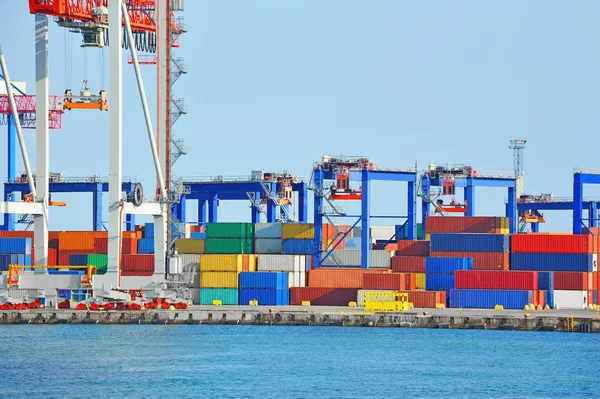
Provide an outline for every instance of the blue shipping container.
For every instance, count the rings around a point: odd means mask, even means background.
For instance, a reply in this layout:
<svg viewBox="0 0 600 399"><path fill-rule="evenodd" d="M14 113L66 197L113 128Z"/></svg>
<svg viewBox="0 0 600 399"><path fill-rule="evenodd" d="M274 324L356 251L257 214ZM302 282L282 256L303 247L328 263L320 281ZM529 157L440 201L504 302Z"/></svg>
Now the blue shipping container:
<svg viewBox="0 0 600 399"><path fill-rule="evenodd" d="M451 292L451 299L450 304L452 308L469 308L492 309L497 305L501 305L506 309L523 309L528 304L533 302L533 291L517 290L461 290L453 289Z"/></svg>
<svg viewBox="0 0 600 399"><path fill-rule="evenodd" d="M493 234L473 234L463 233L459 234L453 233L432 233L430 239L431 251L445 251L468 252L509 252L510 246L509 235Z"/></svg>
<svg viewBox="0 0 600 399"><path fill-rule="evenodd" d="M70 300L71 298L71 290L67 290L62 289L58 290L58 296L59 298L63 298L67 300Z"/></svg>
<svg viewBox="0 0 600 399"><path fill-rule="evenodd" d="M240 305L248 305L250 300L257 300L259 305L269 305L282 306L289 305L289 289L239 289L240 300L239 301Z"/></svg>
<svg viewBox="0 0 600 399"><path fill-rule="evenodd" d="M32 250L32 242L31 238L0 238L0 254L31 254Z"/></svg>
<svg viewBox="0 0 600 399"><path fill-rule="evenodd" d="M538 289L541 290L554 290L554 272L540 272L542 271L538 272Z"/></svg>
<svg viewBox="0 0 600 399"><path fill-rule="evenodd" d="M548 291L548 300L547 302L550 308L553 309L554 309L554 290L550 291Z"/></svg>
<svg viewBox="0 0 600 399"><path fill-rule="evenodd" d="M0 271L8 271L8 268L11 263L12 265L11 259L11 255L3 254L1 254L0 257Z"/></svg>
<svg viewBox="0 0 600 399"><path fill-rule="evenodd" d="M241 272L239 275L239 285L240 289L252 288L259 289L287 289L289 285L288 272Z"/></svg>
<svg viewBox="0 0 600 399"><path fill-rule="evenodd" d="M8 271L9 264L10 265L31 266L31 255L15 254L0 254L0 271Z"/></svg>
<svg viewBox="0 0 600 399"><path fill-rule="evenodd" d="M86 253L85 255L79 254L71 254L69 257L69 265L72 266L87 266L88 264L88 256Z"/></svg>
<svg viewBox="0 0 600 399"><path fill-rule="evenodd" d="M138 254L153 254L154 252L154 238L143 238L138 240Z"/></svg>
<svg viewBox="0 0 600 399"><path fill-rule="evenodd" d="M457 270L473 270L473 258L454 258L432 257L428 257L426 260L426 264L425 273L452 273Z"/></svg>
<svg viewBox="0 0 600 399"><path fill-rule="evenodd" d="M283 254L298 255L310 255L314 253L314 240L302 239L287 239L283 241Z"/></svg>
<svg viewBox="0 0 600 399"><path fill-rule="evenodd" d="M146 223L145 225L144 234L144 238L154 238L154 223Z"/></svg>
<svg viewBox="0 0 600 399"><path fill-rule="evenodd" d="M431 291L440 291L453 289L455 283L454 274L426 274L426 290Z"/></svg>
<svg viewBox="0 0 600 399"><path fill-rule="evenodd" d="M204 232L191 232L190 234L190 238L193 239L206 239L206 233Z"/></svg>
<svg viewBox="0 0 600 399"><path fill-rule="evenodd" d="M517 270L544 271L558 271L581 272L592 272L594 263L594 255L590 254L563 254L541 253L511 253L510 258L510 270Z"/></svg>
<svg viewBox="0 0 600 399"><path fill-rule="evenodd" d="M82 275L86 273L87 272L83 269L79 269L73 270L63 269L49 268L48 270L48 274L53 275Z"/></svg>

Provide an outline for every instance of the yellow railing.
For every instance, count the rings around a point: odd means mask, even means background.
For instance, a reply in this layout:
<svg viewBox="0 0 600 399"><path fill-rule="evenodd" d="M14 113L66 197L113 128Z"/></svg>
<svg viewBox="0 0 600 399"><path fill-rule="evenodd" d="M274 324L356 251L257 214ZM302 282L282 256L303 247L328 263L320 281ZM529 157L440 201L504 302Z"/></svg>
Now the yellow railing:
<svg viewBox="0 0 600 399"><path fill-rule="evenodd" d="M408 294L396 292L384 292L368 291L364 293L364 309L367 310L381 312L397 312L408 311L409 307L408 298Z"/></svg>

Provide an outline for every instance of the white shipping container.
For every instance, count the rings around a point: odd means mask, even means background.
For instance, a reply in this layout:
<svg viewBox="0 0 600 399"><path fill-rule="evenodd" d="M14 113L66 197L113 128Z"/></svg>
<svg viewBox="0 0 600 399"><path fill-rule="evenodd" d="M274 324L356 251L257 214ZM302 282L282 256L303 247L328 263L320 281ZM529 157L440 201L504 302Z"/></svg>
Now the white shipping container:
<svg viewBox="0 0 600 399"><path fill-rule="evenodd" d="M395 233L395 227L393 226L387 226L383 227L371 227L371 233L370 237L373 242L377 240L389 240Z"/></svg>
<svg viewBox="0 0 600 399"><path fill-rule="evenodd" d="M306 263L305 256L301 255L259 255L257 267L258 271L271 271L294 272L300 272L305 264Z"/></svg>
<svg viewBox="0 0 600 399"><path fill-rule="evenodd" d="M182 268L183 273L195 272L199 272L200 268L200 255L196 254L181 254L177 256L179 256Z"/></svg>
<svg viewBox="0 0 600 399"><path fill-rule="evenodd" d="M396 291L392 290L366 290L362 289L357 291L357 306L359 307L363 307L364 309L364 293L367 292L371 292L392 293ZM382 296L380 297L376 296L371 298L374 300L385 301L392 301L395 299L392 297L386 296Z"/></svg>
<svg viewBox="0 0 600 399"><path fill-rule="evenodd" d="M323 265L334 266L338 264L335 260L339 260L339 264L343 266L361 266L361 250L334 250L332 256L330 255L323 263ZM388 251L378 250L370 250L370 267L375 268L391 268L391 261L392 253Z"/></svg>
<svg viewBox="0 0 600 399"><path fill-rule="evenodd" d="M265 238L259 238L254 240L254 252L257 254L281 254L283 251L283 242L281 239Z"/></svg>
<svg viewBox="0 0 600 399"><path fill-rule="evenodd" d="M305 268L302 270L306 271L310 271L312 267L313 256L307 255L303 257L305 257ZM302 264L301 267L302 269Z"/></svg>
<svg viewBox="0 0 600 399"><path fill-rule="evenodd" d="M254 232L255 238L275 238L282 239L282 223L254 223Z"/></svg>
<svg viewBox="0 0 600 399"><path fill-rule="evenodd" d="M305 271L301 271L300 274L300 287L305 287L306 285L306 273Z"/></svg>
<svg viewBox="0 0 600 399"><path fill-rule="evenodd" d="M587 309L588 303L588 292L586 291L554 290L554 306L560 309Z"/></svg>

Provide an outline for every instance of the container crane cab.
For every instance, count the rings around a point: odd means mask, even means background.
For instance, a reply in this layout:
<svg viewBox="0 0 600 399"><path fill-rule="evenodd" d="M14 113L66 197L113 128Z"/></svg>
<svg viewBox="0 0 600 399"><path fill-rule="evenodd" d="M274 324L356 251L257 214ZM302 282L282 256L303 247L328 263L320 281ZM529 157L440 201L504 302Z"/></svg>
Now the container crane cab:
<svg viewBox="0 0 600 399"><path fill-rule="evenodd" d="M458 177L478 177L478 172L469 165L443 165L429 164L428 171L430 178L439 180L439 184L442 188L440 195L442 198L437 199L435 213L467 213L467 202L459 203L455 198L455 179ZM444 197L449 197L451 198L448 203L444 203Z"/></svg>
<svg viewBox="0 0 600 399"><path fill-rule="evenodd" d="M364 157L349 157L341 156L337 157L327 156L322 156L321 168L335 171L335 184L330 187L330 193L329 198L333 200L362 200L362 187L355 189L351 188L350 183L350 173L365 170L375 170L374 164L370 162L368 158Z"/></svg>
<svg viewBox="0 0 600 399"><path fill-rule="evenodd" d="M107 98L105 90L101 90L98 95L93 95L88 86L88 81L84 79L79 96L73 96L70 89L65 90L64 102L63 107L65 110L78 109L98 109L102 111L108 111Z"/></svg>

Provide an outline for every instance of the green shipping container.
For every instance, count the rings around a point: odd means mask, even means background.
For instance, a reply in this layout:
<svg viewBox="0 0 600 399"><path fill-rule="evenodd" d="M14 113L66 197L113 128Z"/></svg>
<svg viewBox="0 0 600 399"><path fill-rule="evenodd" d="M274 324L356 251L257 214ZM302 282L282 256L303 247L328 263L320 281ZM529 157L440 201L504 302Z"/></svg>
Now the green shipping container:
<svg viewBox="0 0 600 399"><path fill-rule="evenodd" d="M206 254L253 254L253 239L225 238L208 238L205 242L205 250Z"/></svg>
<svg viewBox="0 0 600 399"><path fill-rule="evenodd" d="M422 224L418 222L416 232L416 238L419 239L423 240L424 238ZM397 239L408 239L408 229L405 225L404 227L398 235L397 233Z"/></svg>
<svg viewBox="0 0 600 399"><path fill-rule="evenodd" d="M201 288L200 291L200 305L212 305L214 300L221 300L222 305L238 305L238 289L224 288Z"/></svg>
<svg viewBox="0 0 600 399"><path fill-rule="evenodd" d="M206 223L206 235L207 239L214 238L235 238L254 239L254 225L251 223Z"/></svg>
<svg viewBox="0 0 600 399"><path fill-rule="evenodd" d="M105 274L107 270L108 260L108 255L106 254L91 254L89 255L88 256L88 264L91 265L96 266L96 274Z"/></svg>

